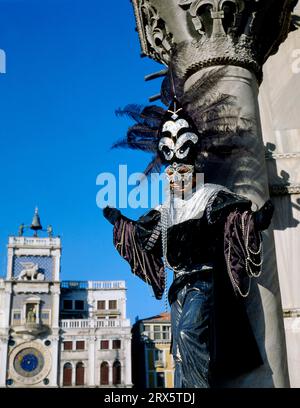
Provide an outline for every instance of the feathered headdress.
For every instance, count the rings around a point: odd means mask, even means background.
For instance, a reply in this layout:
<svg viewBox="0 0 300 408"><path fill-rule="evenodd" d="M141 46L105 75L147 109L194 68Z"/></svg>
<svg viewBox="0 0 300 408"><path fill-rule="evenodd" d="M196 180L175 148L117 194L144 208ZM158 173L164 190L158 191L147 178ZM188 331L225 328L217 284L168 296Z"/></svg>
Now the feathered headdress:
<svg viewBox="0 0 300 408"><path fill-rule="evenodd" d="M204 139L217 132L220 137L225 133L239 133L250 129L252 123L251 119L242 119L234 103L234 97L219 92L217 84L224 75L226 67L214 69L203 75L190 89L188 94L176 96L174 82L171 71L163 82L161 100L170 108L166 109L154 105L145 107L140 105L132 104L116 111L117 116L126 116L137 122L128 129L126 137L113 144L112 148L129 148L151 153L154 156L144 172L146 176L153 172L159 172L162 165L177 161L191 164L195 159L195 151L200 149ZM182 85L177 82L177 89L182 89ZM238 123L242 120L244 125L242 129Z"/></svg>

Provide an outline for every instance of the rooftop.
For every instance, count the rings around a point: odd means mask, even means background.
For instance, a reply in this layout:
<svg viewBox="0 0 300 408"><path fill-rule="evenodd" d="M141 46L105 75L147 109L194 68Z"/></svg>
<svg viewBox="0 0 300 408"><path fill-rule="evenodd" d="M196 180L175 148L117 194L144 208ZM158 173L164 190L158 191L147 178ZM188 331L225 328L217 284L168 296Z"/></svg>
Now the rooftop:
<svg viewBox="0 0 300 408"><path fill-rule="evenodd" d="M166 322L170 322L171 319L170 314L169 312L164 312L154 316L147 318L139 320L143 322L145 322L146 321L150 323L151 322L160 322L164 321Z"/></svg>

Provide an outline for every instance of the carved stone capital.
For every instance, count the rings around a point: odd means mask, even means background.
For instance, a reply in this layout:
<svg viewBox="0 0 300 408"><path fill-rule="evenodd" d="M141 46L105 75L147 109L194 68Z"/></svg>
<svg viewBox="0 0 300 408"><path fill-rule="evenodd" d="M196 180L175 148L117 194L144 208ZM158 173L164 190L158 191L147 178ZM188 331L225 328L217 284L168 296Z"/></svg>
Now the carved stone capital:
<svg viewBox="0 0 300 408"><path fill-rule="evenodd" d="M171 58L178 77L186 79L201 68L218 65L236 65L252 70L260 81L262 73L262 66L269 56L276 53L280 44L285 40L291 28L291 13L298 1L292 0L168 0L132 0L143 54L148 56L168 66Z"/></svg>
<svg viewBox="0 0 300 408"><path fill-rule="evenodd" d="M144 1L135 1L133 2L137 25L141 43L143 54L151 57L155 60L167 65L170 60L171 49L174 43L173 40L173 34L169 30L164 20L160 15L157 9L148 1L142 0Z"/></svg>

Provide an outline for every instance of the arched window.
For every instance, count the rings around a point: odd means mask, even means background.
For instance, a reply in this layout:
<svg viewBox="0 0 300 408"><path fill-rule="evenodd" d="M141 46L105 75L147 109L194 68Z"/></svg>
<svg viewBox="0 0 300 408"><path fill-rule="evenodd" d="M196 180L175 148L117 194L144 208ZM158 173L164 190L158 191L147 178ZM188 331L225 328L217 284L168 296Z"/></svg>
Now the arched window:
<svg viewBox="0 0 300 408"><path fill-rule="evenodd" d="M83 386L84 384L84 366L82 362L80 362L76 364L76 376L75 385L78 386Z"/></svg>
<svg viewBox="0 0 300 408"><path fill-rule="evenodd" d="M65 363L63 367L63 386L72 386L72 365L69 363Z"/></svg>
<svg viewBox="0 0 300 408"><path fill-rule="evenodd" d="M102 362L101 366L100 367L100 384L103 385L108 385L109 383L109 366L107 362Z"/></svg>
<svg viewBox="0 0 300 408"><path fill-rule="evenodd" d="M116 360L113 365L113 384L116 385L121 384L121 366L120 362Z"/></svg>

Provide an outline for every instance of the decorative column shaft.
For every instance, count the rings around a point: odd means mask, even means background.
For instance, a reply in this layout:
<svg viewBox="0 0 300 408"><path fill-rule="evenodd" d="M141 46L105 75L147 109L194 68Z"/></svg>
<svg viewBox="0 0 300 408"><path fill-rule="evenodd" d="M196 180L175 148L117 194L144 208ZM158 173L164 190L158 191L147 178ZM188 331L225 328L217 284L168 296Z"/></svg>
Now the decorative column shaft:
<svg viewBox="0 0 300 408"><path fill-rule="evenodd" d="M96 337L93 335L87 338L88 342L88 359L89 363L87 375L88 380L87 385L91 387L95 387L95 367L96 363L95 346Z"/></svg>
<svg viewBox="0 0 300 408"><path fill-rule="evenodd" d="M8 337L10 336L6 335L8 336L1 336L0 339L0 359L1 363L0 378L0 387L2 388L6 386L6 379L8 363Z"/></svg>
<svg viewBox="0 0 300 408"><path fill-rule="evenodd" d="M268 197L268 179L265 162L258 103L258 91L262 78L262 67L269 56L276 53L280 44L284 41L292 28L291 21L291 13L297 1L292 0L133 0L137 25L143 53L171 68L178 97L198 127L206 120L208 124L199 155L199 160L204 166L205 181L224 185L234 191L251 198L255 210L261 206ZM253 284L250 295L247 299L247 310L264 363L261 367L232 381L223 381L224 386L249 387L289 387L284 329L273 236L269 231L264 236L264 258L263 273L257 284ZM199 108L225 95L230 98L230 108L224 103L221 119L213 116L199 117ZM162 85L163 100L167 101L170 88L167 76ZM206 84L212 82L209 95L205 94ZM235 123L231 123L231 117L235 117Z"/></svg>

